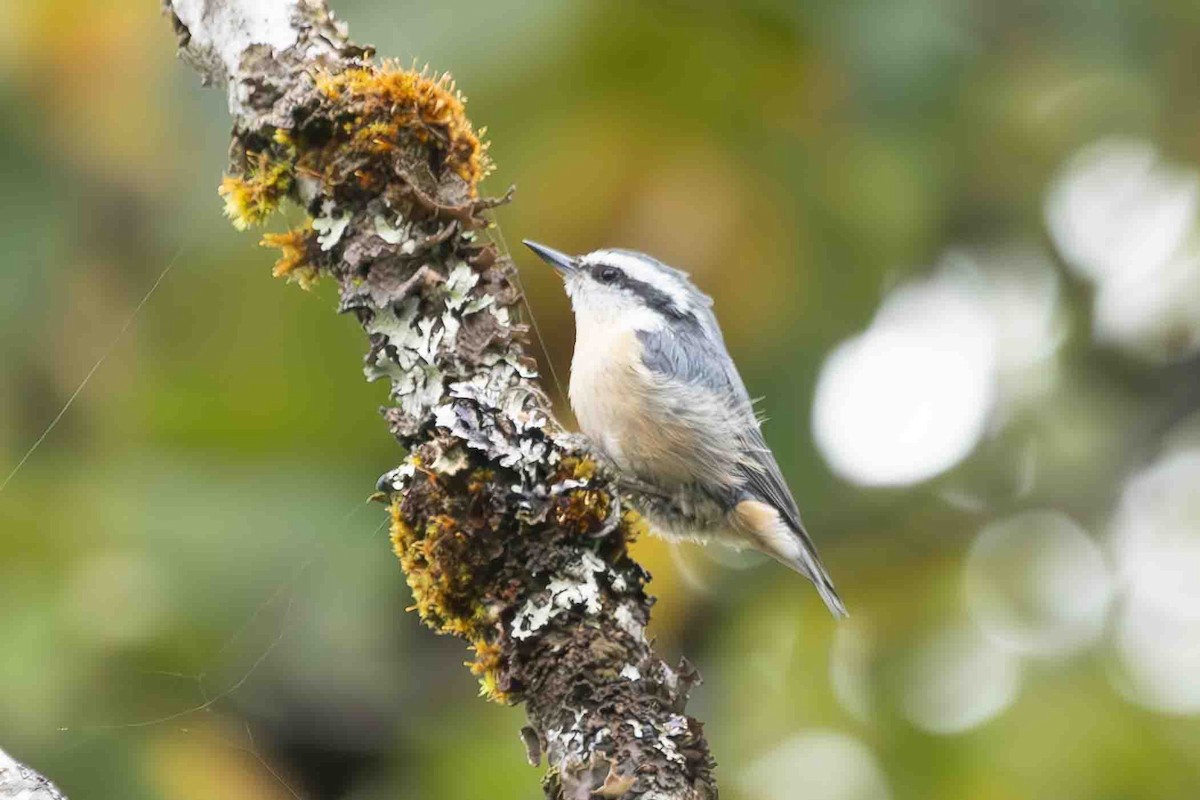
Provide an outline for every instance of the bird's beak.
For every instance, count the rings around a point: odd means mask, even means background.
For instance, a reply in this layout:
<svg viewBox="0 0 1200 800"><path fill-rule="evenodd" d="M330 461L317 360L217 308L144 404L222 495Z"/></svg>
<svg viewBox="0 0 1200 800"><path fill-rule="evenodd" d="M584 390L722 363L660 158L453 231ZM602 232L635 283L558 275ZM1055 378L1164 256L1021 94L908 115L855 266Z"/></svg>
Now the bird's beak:
<svg viewBox="0 0 1200 800"><path fill-rule="evenodd" d="M543 260L565 276L574 273L578 268L576 259L561 252L529 240L523 240L524 244Z"/></svg>

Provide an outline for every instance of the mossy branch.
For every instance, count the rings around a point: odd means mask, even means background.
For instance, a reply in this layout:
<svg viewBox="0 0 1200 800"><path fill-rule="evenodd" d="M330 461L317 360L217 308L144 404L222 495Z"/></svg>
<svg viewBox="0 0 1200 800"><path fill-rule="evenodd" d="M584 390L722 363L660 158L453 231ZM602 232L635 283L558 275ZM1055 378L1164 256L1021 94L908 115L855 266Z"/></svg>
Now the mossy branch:
<svg viewBox="0 0 1200 800"><path fill-rule="evenodd" d="M0 750L0 798L13 798L17 800L67 800L53 783L34 770L15 760L2 750Z"/></svg>
<svg viewBox="0 0 1200 800"><path fill-rule="evenodd" d="M310 222L286 233L266 234L262 244L281 250L273 273L305 286L326 278L339 286L339 312L353 314L368 335L365 376L390 382L392 403L383 411L389 430L410 455L378 486L391 512L391 538L425 625L469 641L484 695L502 703L524 703L531 724L521 732L533 761L547 758L546 797L576 800L595 797L700 800L717 797L713 764L700 724L683 713L695 673L670 668L652 652L644 634L652 601L643 590L649 576L628 556L627 545L645 526L634 512L621 512L615 483L555 423L524 345L512 264L488 239L486 210L498 201L480 197L479 186L489 169L486 146L466 115L464 101L449 78L371 60L371 50L352 46L321 0L166 0L183 55L207 81L226 88L234 124L231 170L220 186L227 213L239 229L264 223L284 201L306 208Z"/></svg>

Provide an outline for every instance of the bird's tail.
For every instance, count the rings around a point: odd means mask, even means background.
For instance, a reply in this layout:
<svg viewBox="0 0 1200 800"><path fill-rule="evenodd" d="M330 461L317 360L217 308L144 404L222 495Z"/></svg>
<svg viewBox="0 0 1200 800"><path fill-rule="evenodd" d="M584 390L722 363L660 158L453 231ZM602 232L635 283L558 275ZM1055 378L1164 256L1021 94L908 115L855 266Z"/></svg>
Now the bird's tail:
<svg viewBox="0 0 1200 800"><path fill-rule="evenodd" d="M810 543L801 543L799 558L789 559L771 552L767 553L811 580L829 610L837 618L848 618L848 612L827 571ZM803 538L807 540L807 534Z"/></svg>
<svg viewBox="0 0 1200 800"><path fill-rule="evenodd" d="M804 529L795 530L785 522L777 510L769 504L755 500L747 500L738 504L732 516L733 527L756 548L809 579L834 617L843 618L848 617L848 612L818 554L812 541Z"/></svg>

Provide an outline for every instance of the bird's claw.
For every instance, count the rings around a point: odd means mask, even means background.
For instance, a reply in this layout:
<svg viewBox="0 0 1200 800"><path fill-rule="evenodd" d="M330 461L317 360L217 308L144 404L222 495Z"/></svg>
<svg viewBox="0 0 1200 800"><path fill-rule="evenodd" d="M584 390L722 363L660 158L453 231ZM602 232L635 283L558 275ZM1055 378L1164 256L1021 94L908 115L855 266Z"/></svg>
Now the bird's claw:
<svg viewBox="0 0 1200 800"><path fill-rule="evenodd" d="M670 500L671 496L666 492L659 488L635 478L624 475L620 475L617 479L618 487L625 492L655 498L666 500Z"/></svg>
<svg viewBox="0 0 1200 800"><path fill-rule="evenodd" d="M606 537L616 530L620 523L622 512L619 494L613 492L610 508L604 524L593 536L592 538L601 539Z"/></svg>

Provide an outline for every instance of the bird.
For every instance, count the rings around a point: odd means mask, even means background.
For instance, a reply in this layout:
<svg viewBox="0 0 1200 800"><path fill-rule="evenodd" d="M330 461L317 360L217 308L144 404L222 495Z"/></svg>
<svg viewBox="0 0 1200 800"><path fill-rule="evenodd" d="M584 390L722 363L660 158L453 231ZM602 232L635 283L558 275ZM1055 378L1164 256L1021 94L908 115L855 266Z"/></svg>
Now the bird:
<svg viewBox="0 0 1200 800"><path fill-rule="evenodd" d="M602 249L575 257L526 239L523 243L561 275L574 312L576 335L568 393L580 429L595 450L623 476L655 533L673 540L715 541L759 550L809 579L834 617L847 617L846 609L801 520L797 504L764 437L749 394L727 349L714 313L712 299L694 285L688 274L643 253L622 249Z"/></svg>

